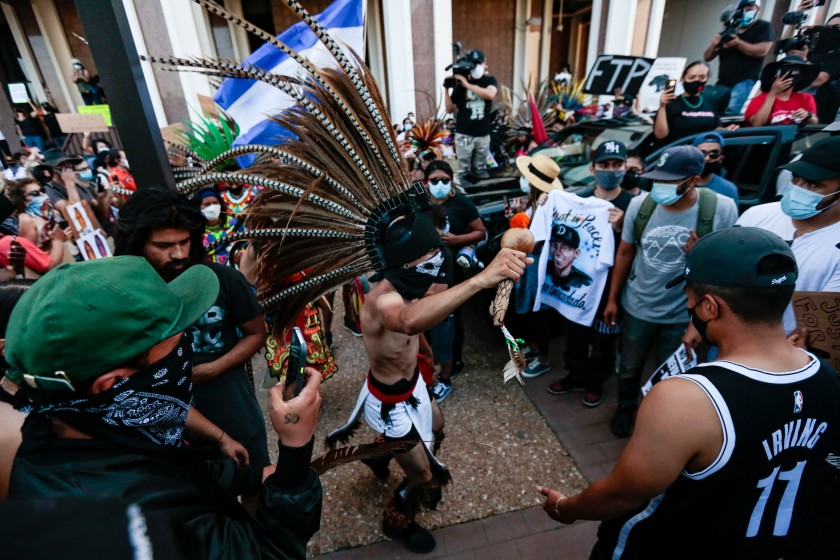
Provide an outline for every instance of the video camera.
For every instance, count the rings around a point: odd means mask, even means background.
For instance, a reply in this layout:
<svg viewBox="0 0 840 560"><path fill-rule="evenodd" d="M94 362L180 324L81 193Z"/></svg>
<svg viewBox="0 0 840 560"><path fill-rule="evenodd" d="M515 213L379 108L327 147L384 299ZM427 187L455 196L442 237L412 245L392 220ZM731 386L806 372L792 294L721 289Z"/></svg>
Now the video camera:
<svg viewBox="0 0 840 560"><path fill-rule="evenodd" d="M446 88L454 88L457 84L454 75L461 75L467 78L478 63L484 62L485 58L483 53L478 50L471 50L461 55L462 45L459 41L452 44L453 56L457 59L445 68L446 71L452 70L453 76L445 77L443 85Z"/></svg>
<svg viewBox="0 0 840 560"><path fill-rule="evenodd" d="M808 62L821 67L834 76L840 69L838 55L840 55L840 26L819 26L803 27L808 18L807 10L788 12L783 16L782 21L786 25L795 26L796 32L794 36L777 42L776 49L776 54L793 50L800 50L808 49ZM818 0L811 8L822 5L824 1Z"/></svg>
<svg viewBox="0 0 840 560"><path fill-rule="evenodd" d="M735 7L730 5L721 12L720 20L724 25L724 29L721 34L721 38L718 46L718 50L723 45L731 41L736 36L744 15L744 9Z"/></svg>

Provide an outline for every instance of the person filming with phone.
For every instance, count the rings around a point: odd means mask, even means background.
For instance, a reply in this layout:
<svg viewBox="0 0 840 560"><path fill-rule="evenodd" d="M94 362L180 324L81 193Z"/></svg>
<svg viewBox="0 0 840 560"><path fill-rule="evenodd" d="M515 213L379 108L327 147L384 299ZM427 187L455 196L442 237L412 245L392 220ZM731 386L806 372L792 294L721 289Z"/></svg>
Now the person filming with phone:
<svg viewBox="0 0 840 560"><path fill-rule="evenodd" d="M709 66L701 61L696 61L689 64L685 69L682 75L683 92L679 96L675 95L676 81L671 79L668 86L662 93L660 99L660 107L657 113L654 128L654 136L666 144L683 137L704 132L715 130L720 125L720 116L713 102L703 96L703 92L709 77Z"/></svg>
<svg viewBox="0 0 840 560"><path fill-rule="evenodd" d="M745 114L745 125L758 126L782 124L814 124L818 122L816 101L813 95L800 91L810 85L819 74L819 68L807 63L800 56L788 56L781 60L767 65L762 72L761 80L763 93L755 97L750 103Z"/></svg>

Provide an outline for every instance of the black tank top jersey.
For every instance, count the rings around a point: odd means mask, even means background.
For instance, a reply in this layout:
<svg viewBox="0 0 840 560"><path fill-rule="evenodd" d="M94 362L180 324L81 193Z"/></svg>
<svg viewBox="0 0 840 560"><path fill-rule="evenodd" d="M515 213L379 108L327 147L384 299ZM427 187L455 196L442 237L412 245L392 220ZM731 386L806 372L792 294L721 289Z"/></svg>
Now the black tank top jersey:
<svg viewBox="0 0 840 560"><path fill-rule="evenodd" d="M698 366L683 376L701 387L716 407L725 436L721 452L714 463L698 473L683 473L671 486L622 525L612 559L659 558L827 559L840 557L840 380L832 369L816 360L801 370L780 374L764 372L733 363L720 361Z"/></svg>

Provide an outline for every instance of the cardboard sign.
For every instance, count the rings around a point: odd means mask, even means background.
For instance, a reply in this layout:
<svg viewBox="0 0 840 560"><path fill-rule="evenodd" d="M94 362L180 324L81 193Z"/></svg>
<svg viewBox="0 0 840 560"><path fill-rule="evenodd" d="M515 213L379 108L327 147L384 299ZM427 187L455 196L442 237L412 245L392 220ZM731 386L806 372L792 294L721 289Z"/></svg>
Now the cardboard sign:
<svg viewBox="0 0 840 560"><path fill-rule="evenodd" d="M81 236L76 242L81 255L85 261L108 257L112 256L107 240L103 236L100 231L92 231Z"/></svg>
<svg viewBox="0 0 840 560"><path fill-rule="evenodd" d="M198 99L202 112L206 115L210 117L218 119L219 115L218 108L214 100L210 97L201 94L197 94Z"/></svg>
<svg viewBox="0 0 840 560"><path fill-rule="evenodd" d="M28 104L30 101L26 86L24 83L9 83L8 87L10 94L12 103L17 104Z"/></svg>
<svg viewBox="0 0 840 560"><path fill-rule="evenodd" d="M827 357L830 364L836 371L840 371L840 292L794 292L792 303L796 321L798 327L807 329L808 333L807 346L824 354L822 357Z"/></svg>
<svg viewBox="0 0 840 560"><path fill-rule="evenodd" d="M677 80L677 87L675 92L678 96L682 91L682 87L679 81L686 63L687 59L678 57L662 57L655 60L638 93L639 105L640 109L644 112L656 111L659 107L661 94L667 86L668 80Z"/></svg>
<svg viewBox="0 0 840 560"><path fill-rule="evenodd" d="M675 353L671 356L661 365L657 369L648 380L641 388L643 396L647 394L655 384L664 379L682 374L693 368L697 365L697 357L692 349L691 358L686 354L685 346L681 344Z"/></svg>
<svg viewBox="0 0 840 560"><path fill-rule="evenodd" d="M86 200L67 205L60 211L65 220L71 227L73 240L78 240L85 235L100 229L100 225Z"/></svg>
<svg viewBox="0 0 840 560"><path fill-rule="evenodd" d="M617 87L622 93L636 95L642 86L645 79L653 65L654 59L640 57L611 55L599 55L588 74L583 89L585 93L604 95L613 95Z"/></svg>
<svg viewBox="0 0 840 560"><path fill-rule="evenodd" d="M108 132L109 128L106 123L102 114L85 114L57 113L56 115L61 131L67 134L73 133L96 132Z"/></svg>
<svg viewBox="0 0 840 560"><path fill-rule="evenodd" d="M109 128L112 124L111 115L109 105L104 104L100 105L87 105L77 106L78 113L83 114L101 114L104 119L106 124Z"/></svg>
<svg viewBox="0 0 840 560"><path fill-rule="evenodd" d="M176 123L162 128L160 128L163 140L170 143L179 144L183 144L183 139L182 134L185 128L183 123Z"/></svg>

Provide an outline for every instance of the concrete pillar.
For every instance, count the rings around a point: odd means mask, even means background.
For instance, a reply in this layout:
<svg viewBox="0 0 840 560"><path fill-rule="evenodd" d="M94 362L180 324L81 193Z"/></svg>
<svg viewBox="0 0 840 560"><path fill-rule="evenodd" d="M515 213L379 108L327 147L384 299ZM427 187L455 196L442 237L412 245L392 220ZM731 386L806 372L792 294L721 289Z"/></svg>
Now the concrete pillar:
<svg viewBox="0 0 840 560"><path fill-rule="evenodd" d="M644 57L655 58L658 56L658 51L664 15L666 0L653 0L651 7L644 53Z"/></svg>
<svg viewBox="0 0 840 560"><path fill-rule="evenodd" d="M514 60L512 84L513 95L514 99L526 100L526 94L524 83L528 80L529 76L527 75L529 66L528 61L528 26L527 22L531 16L530 6L531 0L516 0L515 17L514 52Z"/></svg>
<svg viewBox="0 0 840 560"><path fill-rule="evenodd" d="M148 89L157 122L159 127L164 127L168 125L162 100L157 81L150 63L146 61L141 61L141 66ZM151 54L147 46L138 17L135 7L134 0L123 0L123 4L132 34L137 52L141 54Z"/></svg>
<svg viewBox="0 0 840 560"><path fill-rule="evenodd" d="M435 84L435 101L441 109L442 116L445 112L442 82L449 73L444 70L446 66L452 63L452 42L453 38L452 21L452 0L433 0L434 36Z"/></svg>
<svg viewBox="0 0 840 560"><path fill-rule="evenodd" d="M633 35L636 16L637 0L624 0L620 2L611 2L608 17L604 51L603 54L626 55L630 55L632 48Z"/></svg>
<svg viewBox="0 0 840 560"><path fill-rule="evenodd" d="M202 15L197 14L194 8L202 9L189 0L159 0L161 5L168 34L172 45L173 55L182 57L199 56L204 52L199 26L205 27L204 20ZM202 116L197 96L199 94L212 97L213 93L208 77L197 73L185 72L178 73L191 120L199 120Z"/></svg>
<svg viewBox="0 0 840 560"><path fill-rule="evenodd" d="M388 0L383 2L383 15L385 42L385 47L387 54L387 68L388 102L391 118L396 122L400 122L409 111L416 114L415 99L415 93L410 0Z"/></svg>
<svg viewBox="0 0 840 560"><path fill-rule="evenodd" d="M12 34L18 51L21 57L27 76L30 81L30 91L35 96L37 101L49 101L43 88L39 71L24 32L20 25L14 8L10 5L4 3L1 4L4 15Z"/></svg>
<svg viewBox="0 0 840 560"><path fill-rule="evenodd" d="M588 73L589 69L594 63L599 53L600 29L600 23L602 14L603 0L593 0L592 7L589 40L587 50L587 68L580 69L576 69L579 74L580 78L584 78Z"/></svg>
<svg viewBox="0 0 840 560"><path fill-rule="evenodd" d="M553 0L544 0L543 8L540 45L539 68L539 81L541 83L551 77L550 59L551 49L551 40L553 29Z"/></svg>
<svg viewBox="0 0 840 560"><path fill-rule="evenodd" d="M53 96L61 96L69 107L71 112L76 112L76 106L84 104L83 100L76 86L70 79L72 66L71 60L74 58L71 51L53 0L32 0L31 6L42 35L52 63L57 74L60 91L52 91Z"/></svg>
<svg viewBox="0 0 840 560"><path fill-rule="evenodd" d="M250 54L250 48L248 40L248 35L246 31L240 27L229 22L228 25L230 31L235 54L238 59L243 60ZM240 17L243 17L242 0L225 0L224 4L227 10Z"/></svg>
<svg viewBox="0 0 840 560"><path fill-rule="evenodd" d="M388 86L386 76L387 73L384 54L385 50L382 29L382 16L380 0L367 0L367 4L365 13L366 55L370 69L379 87L383 99L387 104L389 97Z"/></svg>

